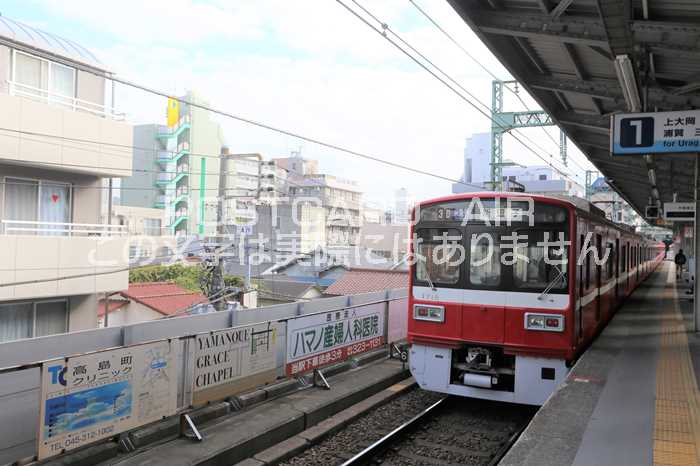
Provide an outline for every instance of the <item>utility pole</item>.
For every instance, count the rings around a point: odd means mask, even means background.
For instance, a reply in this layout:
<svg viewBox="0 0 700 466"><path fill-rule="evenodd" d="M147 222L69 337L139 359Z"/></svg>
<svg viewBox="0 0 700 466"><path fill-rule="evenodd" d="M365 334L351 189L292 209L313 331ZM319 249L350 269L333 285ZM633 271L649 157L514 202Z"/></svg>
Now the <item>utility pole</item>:
<svg viewBox="0 0 700 466"><path fill-rule="evenodd" d="M113 197L113 179L110 177L108 180L108 189L107 212L107 218L106 220L107 226L105 229L105 234L110 234L112 219L112 213L113 205L112 207ZM104 294L104 327L108 327L109 319L109 295L106 291Z"/></svg>
<svg viewBox="0 0 700 466"><path fill-rule="evenodd" d="M492 85L492 102L491 109L492 115L491 138L491 160L490 167L491 189L496 190L503 190L502 168L513 163L503 162L503 134L517 128L555 126L551 116L542 110L510 112L503 111L504 103L504 91L508 85L515 85L514 93L518 94L518 81L509 81L493 80ZM566 138L565 134L560 130L559 154L564 166L568 166Z"/></svg>
<svg viewBox="0 0 700 466"><path fill-rule="evenodd" d="M216 302L212 303L218 311L227 309L224 297L228 291L225 286L222 253L235 244L225 244L228 235L225 223L225 202L232 199L244 198L256 201L260 199L261 192L266 190L261 186L263 161L261 154L230 154L228 147L222 147L220 156L217 219L217 243L214 250L214 257L212 262L209 266L209 275L202 285L203 291ZM227 176L230 172L228 168L232 157L257 159L258 167L257 188L254 195L227 195ZM243 234L244 246L244 253L246 257L247 268L244 291L250 290L251 286L252 265L250 259L248 238L250 231L243 231L240 227L236 233L239 240Z"/></svg>
<svg viewBox="0 0 700 466"><path fill-rule="evenodd" d="M219 159L219 180L218 191L217 214L217 246L215 250L213 269L211 275L211 282L209 289L212 297L216 297L213 305L217 311L222 311L226 309L226 300L223 298L225 289L223 265L223 261L220 255L223 248L224 237L226 233L224 224L225 220L224 209L226 190L226 176L228 172L227 168L229 153L228 147L222 147Z"/></svg>

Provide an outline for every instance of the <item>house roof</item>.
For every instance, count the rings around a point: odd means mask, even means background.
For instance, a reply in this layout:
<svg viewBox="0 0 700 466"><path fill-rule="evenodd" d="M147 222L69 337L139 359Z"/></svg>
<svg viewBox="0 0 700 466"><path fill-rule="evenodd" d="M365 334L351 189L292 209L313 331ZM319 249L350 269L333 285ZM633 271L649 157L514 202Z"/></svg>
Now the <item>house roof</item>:
<svg viewBox="0 0 700 466"><path fill-rule="evenodd" d="M400 265L391 260L377 254L370 248L358 246L350 246L346 247L335 247L325 248L319 247L312 251L307 253L303 253L287 257L265 270L261 275L280 274L290 267L296 264L313 264L316 272L320 273L335 267L342 267L352 269L364 269L387 270Z"/></svg>
<svg viewBox="0 0 700 466"><path fill-rule="evenodd" d="M362 269L352 269L347 272L326 289L325 294L334 295L348 295L400 288L406 288L408 285L408 273L404 271L395 271Z"/></svg>
<svg viewBox="0 0 700 466"><path fill-rule="evenodd" d="M260 287L260 291L264 293L269 292L271 298L279 297L284 298L286 297L290 299L299 298L303 297L310 289L319 288L313 283L296 281L283 276L279 276L274 279L265 279L259 280Z"/></svg>
<svg viewBox="0 0 700 466"><path fill-rule="evenodd" d="M100 69L105 70L105 65L101 63L95 55L86 48L76 42L11 19L5 16L0 16L0 36L8 39L15 43L24 45L33 49L46 52Z"/></svg>
<svg viewBox="0 0 700 466"><path fill-rule="evenodd" d="M109 311L107 312L111 313L127 305L131 301L123 299L109 299L109 303L108 305ZM103 317L105 313L104 299L100 299L98 305L98 317Z"/></svg>
<svg viewBox="0 0 700 466"><path fill-rule="evenodd" d="M128 289L119 293L122 296L128 299L142 304L166 316L174 314L196 304L207 302L208 300L203 294L190 291L172 282L150 282L148 283L130 283Z"/></svg>

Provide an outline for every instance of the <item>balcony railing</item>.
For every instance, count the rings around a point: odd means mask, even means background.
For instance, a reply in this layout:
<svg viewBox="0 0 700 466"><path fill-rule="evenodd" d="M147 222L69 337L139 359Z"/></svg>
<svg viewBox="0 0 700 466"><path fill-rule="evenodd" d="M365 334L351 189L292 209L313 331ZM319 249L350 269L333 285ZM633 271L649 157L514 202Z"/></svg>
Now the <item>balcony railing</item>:
<svg viewBox="0 0 700 466"><path fill-rule="evenodd" d="M123 236L128 234L127 226L121 225L93 224L30 221L8 220L0 220L2 234L27 235L52 236Z"/></svg>
<svg viewBox="0 0 700 466"><path fill-rule="evenodd" d="M78 97L69 96L43 89L12 81L7 81L9 86L9 91L10 95L28 98L53 105L59 106L76 111L91 113L97 116L121 121L125 120L125 113L116 112L114 108L77 98Z"/></svg>
<svg viewBox="0 0 700 466"><path fill-rule="evenodd" d="M157 136L162 138L166 138L173 137L179 134L190 122L190 114L186 114L181 116L175 126L171 128L167 126L163 125L158 127L158 132Z"/></svg>

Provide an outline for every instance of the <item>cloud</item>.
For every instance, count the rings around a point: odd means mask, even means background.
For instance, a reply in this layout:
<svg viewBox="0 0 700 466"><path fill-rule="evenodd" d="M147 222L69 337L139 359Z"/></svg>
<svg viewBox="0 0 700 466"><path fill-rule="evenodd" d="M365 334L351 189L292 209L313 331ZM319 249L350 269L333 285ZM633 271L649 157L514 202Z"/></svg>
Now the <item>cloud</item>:
<svg viewBox="0 0 700 466"><path fill-rule="evenodd" d="M55 15L77 21L109 37L96 53L123 77L172 93L181 93L190 88L201 92L216 108L343 146L386 160L455 179L461 176L464 139L472 133L490 131L490 121L333 1L323 0L286 1L282 0L213 0L207 3L193 0L149 1L128 0L105 7L89 0L42 0ZM214 117L222 123L228 143L233 152L259 152L268 157L284 156L301 146L306 157L320 159L322 172L359 180L369 200L386 203L396 189L406 187L418 199L450 193L450 182L368 161L222 117ZM454 45L403 0L363 3L486 105L490 106L492 77ZM425 0L418 2L465 47L474 59L500 77L508 78L506 71L445 1ZM117 107L127 112L133 123L163 122L166 100L119 86L117 94ZM542 163L507 137L504 155L521 163ZM528 135L554 154L559 150L538 130L526 130ZM507 100L508 105L521 105Z"/></svg>

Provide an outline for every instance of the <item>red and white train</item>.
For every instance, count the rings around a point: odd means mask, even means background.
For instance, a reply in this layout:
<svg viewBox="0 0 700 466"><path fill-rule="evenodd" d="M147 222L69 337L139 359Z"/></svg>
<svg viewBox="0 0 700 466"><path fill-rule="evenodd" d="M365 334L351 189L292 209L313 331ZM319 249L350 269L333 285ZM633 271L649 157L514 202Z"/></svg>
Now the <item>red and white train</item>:
<svg viewBox="0 0 700 466"><path fill-rule="evenodd" d="M423 389L456 395L534 405L541 405L564 378L572 364L607 323L624 300L664 258L664 245L645 238L626 228L608 221L600 209L579 198L560 198L510 193L472 193L425 201L414 208L411 251L414 256L410 277L408 339L411 344L409 369Z"/></svg>

